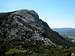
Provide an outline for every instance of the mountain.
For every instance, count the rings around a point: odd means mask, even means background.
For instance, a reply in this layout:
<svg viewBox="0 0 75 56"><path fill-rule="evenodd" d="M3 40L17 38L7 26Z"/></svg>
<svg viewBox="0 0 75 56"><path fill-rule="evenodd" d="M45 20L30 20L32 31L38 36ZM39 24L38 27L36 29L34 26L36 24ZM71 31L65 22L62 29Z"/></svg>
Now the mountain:
<svg viewBox="0 0 75 56"><path fill-rule="evenodd" d="M75 35L75 28L55 28L52 30L59 32L60 34L71 35Z"/></svg>
<svg viewBox="0 0 75 56"><path fill-rule="evenodd" d="M56 47L61 45L62 46L72 46L73 44L73 43L65 39L60 35L59 36L58 32L54 31L49 27L47 23L41 20L36 12L32 10L17 10L17 11L2 13L0 13L0 53L3 53L4 48L5 50L5 51L12 48L27 48L32 46L35 47L41 47L39 46L44 47L49 47L47 46L52 47Z"/></svg>
<svg viewBox="0 0 75 56"><path fill-rule="evenodd" d="M56 29L52 29L57 32L61 35L66 38L68 38L73 41L75 42L75 28L54 28Z"/></svg>

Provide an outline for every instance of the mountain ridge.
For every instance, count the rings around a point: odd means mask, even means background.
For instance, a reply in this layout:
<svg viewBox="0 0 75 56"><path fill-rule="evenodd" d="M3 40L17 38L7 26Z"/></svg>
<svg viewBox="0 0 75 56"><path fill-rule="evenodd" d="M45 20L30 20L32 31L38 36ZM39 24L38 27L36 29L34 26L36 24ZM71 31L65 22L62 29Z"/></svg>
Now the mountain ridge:
<svg viewBox="0 0 75 56"><path fill-rule="evenodd" d="M66 40L60 35L55 31L54 31L49 27L47 23L41 20L36 12L32 10L20 10L11 12L4 13L0 13L0 50L1 48L0 52L3 52L1 51L7 48L10 48L8 49L13 48L25 48L26 47L27 48L32 46L35 47L35 46L38 47L42 46L43 47L49 47L47 46L52 47L56 47L61 45L62 46L72 46L75 44L71 42Z"/></svg>
<svg viewBox="0 0 75 56"><path fill-rule="evenodd" d="M75 35L75 28L53 28L53 30L59 32L61 35L61 33L64 34L69 34L67 35L71 34Z"/></svg>

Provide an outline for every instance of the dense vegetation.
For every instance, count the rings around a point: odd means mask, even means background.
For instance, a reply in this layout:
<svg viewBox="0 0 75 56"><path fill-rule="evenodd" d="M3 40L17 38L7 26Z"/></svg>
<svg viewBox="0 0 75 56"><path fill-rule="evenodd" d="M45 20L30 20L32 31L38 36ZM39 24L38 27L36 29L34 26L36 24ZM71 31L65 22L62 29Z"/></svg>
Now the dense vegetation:
<svg viewBox="0 0 75 56"><path fill-rule="evenodd" d="M22 48L22 47L19 47L19 48L17 47L16 48L13 48L13 47L11 48L11 47L7 47L5 48L5 46L1 47L4 48L2 50L0 49L0 51L2 51L0 52L0 56L74 56L75 55L75 47L69 47L69 48L59 48L57 47L57 48L54 48L54 47L53 48L52 47L31 46L31 47L24 47ZM1 52L3 52L1 53Z"/></svg>

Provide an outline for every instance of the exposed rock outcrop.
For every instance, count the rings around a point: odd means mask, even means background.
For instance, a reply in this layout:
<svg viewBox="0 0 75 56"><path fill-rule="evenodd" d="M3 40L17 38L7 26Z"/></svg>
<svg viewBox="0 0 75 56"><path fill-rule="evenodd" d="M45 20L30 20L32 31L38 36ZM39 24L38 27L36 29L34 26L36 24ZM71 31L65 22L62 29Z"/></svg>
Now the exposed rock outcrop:
<svg viewBox="0 0 75 56"><path fill-rule="evenodd" d="M11 47L9 46L14 47L21 47L36 46L49 46L56 47L57 45L70 46L72 45L72 43L66 40L56 32L49 28L48 24L40 19L39 18L38 14L34 11L32 10L17 10L17 11L5 13L0 13L0 49L4 44L6 48L8 48L6 46Z"/></svg>

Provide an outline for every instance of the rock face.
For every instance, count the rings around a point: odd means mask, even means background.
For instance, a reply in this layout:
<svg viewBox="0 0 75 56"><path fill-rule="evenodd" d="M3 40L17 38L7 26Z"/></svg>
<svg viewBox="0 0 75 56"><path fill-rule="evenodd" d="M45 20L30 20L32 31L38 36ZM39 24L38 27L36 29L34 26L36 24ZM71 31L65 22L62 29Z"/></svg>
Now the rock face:
<svg viewBox="0 0 75 56"><path fill-rule="evenodd" d="M5 13L0 13L0 49L4 44L6 48L8 48L6 46L11 47L9 46L14 47L21 47L36 46L51 46L54 47L52 46L56 47L58 45L68 46L72 45L72 43L66 40L56 32L49 28L48 24L40 19L39 18L38 14L34 11L32 10L19 10L17 11Z"/></svg>

